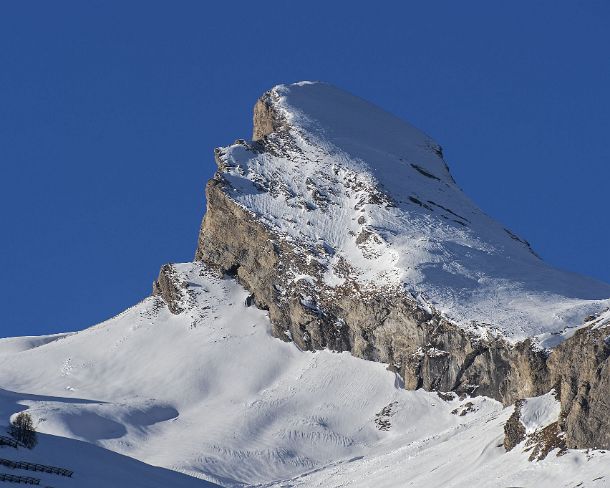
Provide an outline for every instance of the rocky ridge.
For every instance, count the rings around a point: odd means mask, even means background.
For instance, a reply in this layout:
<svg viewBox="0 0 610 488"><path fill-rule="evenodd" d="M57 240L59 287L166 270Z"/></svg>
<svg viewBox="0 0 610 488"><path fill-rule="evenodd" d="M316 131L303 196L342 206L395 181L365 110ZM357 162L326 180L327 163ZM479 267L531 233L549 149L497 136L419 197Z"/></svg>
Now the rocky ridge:
<svg viewBox="0 0 610 488"><path fill-rule="evenodd" d="M367 274L366 263L387 260L393 231L385 233L380 221L402 216L396 213L407 209L409 218L425 219L433 230L442 223L451 235L465 231L487 217L474 210L467 215L436 195L434 200L413 193L404 199L353 164L332 144L321 144L316 130L303 130L305 114L285 111L285 91L292 89L305 93L319 85L301 85L277 88L265 94L255 105L252 141L239 140L232 146L215 150L218 170L206 187L207 209L201 227L195 259L222 273L233 275L250 292L257 307L268 310L275 337L292 341L303 350L329 349L349 352L360 358L387 363L402 378L405 387L489 396L509 405L523 398L540 396L555 388L561 403L561 415L557 425L564 432L567 447L610 447L610 405L605 398L610 379L608 370L610 314L604 311L603 290L577 310L596 310L579 329L561 327L556 331L513 337L503 328L479 321L467 326L443 310L443 304L420 293L395 272L395 267L373 268L373 279ZM412 152L408 168L428 184L438 185L443 192L453 193L455 184L444 161L440 146L417 133L417 147ZM172 312L179 314L185 285L173 280L171 266L163 268L153 291L164 298ZM517 249L519 261L533 267L539 260L527 242L507 230L499 251ZM264 173L274 159L288 162L291 173L288 178L299 182L308 194L289 183L281 172ZM324 215L349 218L324 235ZM274 202L299 209L299 213L287 213ZM318 173L307 170L317 163L328 167ZM343 96L331 88L330 96ZM290 233L290 225L300 233Z"/></svg>

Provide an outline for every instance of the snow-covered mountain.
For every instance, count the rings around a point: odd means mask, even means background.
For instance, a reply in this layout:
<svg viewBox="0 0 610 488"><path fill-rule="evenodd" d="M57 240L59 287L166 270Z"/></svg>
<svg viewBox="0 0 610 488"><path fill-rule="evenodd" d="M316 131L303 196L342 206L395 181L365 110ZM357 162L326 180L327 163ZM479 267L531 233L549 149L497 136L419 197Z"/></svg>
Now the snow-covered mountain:
<svg viewBox="0 0 610 488"><path fill-rule="evenodd" d="M269 311L273 334L307 350L330 349L389 364L404 380L406 387L487 395L509 405L521 398L542 395L559 384L567 439L571 446L610 445L610 426L599 427L594 420L610 414L603 394L610 380L595 371L606 368L608 345L598 322L610 307L610 285L552 268L536 255L527 242L484 214L463 194L450 175L439 145L415 128L371 104L327 84L306 82L279 86L266 93L255 105L253 141L241 141L216 151L218 170L206 187L207 209L201 228L196 258L214 269L234 275L252 293L255 304ZM171 304L171 286L163 294Z"/></svg>
<svg viewBox="0 0 610 488"><path fill-rule="evenodd" d="M306 82L275 87L255 104L253 138L215 151L219 169L207 188L207 211L202 225L195 262L163 266L151 296L111 320L77 333L0 340L0 425L26 407L43 435L40 446L30 452L0 446L0 458L27 460L74 469L74 478L47 481L55 486L210 486L208 481L225 486L401 487L406 486L604 486L609 483L607 452L583 448L610 448L609 368L610 285L551 268L534 253L528 243L485 215L464 195L452 179L438 144L416 129L371 104L327 84ZM157 466L193 476L188 477L147 465Z"/></svg>

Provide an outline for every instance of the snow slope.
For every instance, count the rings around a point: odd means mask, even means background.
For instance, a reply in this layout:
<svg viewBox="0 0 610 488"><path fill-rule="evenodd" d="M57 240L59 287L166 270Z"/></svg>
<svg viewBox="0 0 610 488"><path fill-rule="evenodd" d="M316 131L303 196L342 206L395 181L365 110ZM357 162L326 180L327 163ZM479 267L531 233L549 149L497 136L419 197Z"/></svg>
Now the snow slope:
<svg viewBox="0 0 610 488"><path fill-rule="evenodd" d="M530 464L519 446L507 455L502 447L502 425L512 411L487 398L442 400L435 393L403 390L400 379L382 364L356 359L347 353L305 352L270 336L270 324L265 312L243 304L248 293L232 280L215 278L199 263L175 265L179 281L188 284L181 315L172 315L160 299L152 296L111 320L58 340L4 339L0 345L0 386L19 393L1 393L0 423L6 423L10 414L20 409L3 399L16 399L32 414L40 431L49 434L31 454L46 462L70 468L94 478L99 475L87 459L99 455L102 463L117 463L125 476L145 466L99 450L97 445L137 459L230 486L254 485L301 486L517 486L562 487L607 476L607 454L573 451L561 458L552 453L545 460ZM77 448L84 461L74 458ZM3 345L12 343L10 353Z"/></svg>
<svg viewBox="0 0 610 488"><path fill-rule="evenodd" d="M0 354L7 354L19 352L41 346L48 343L58 340L70 335L72 333L61 333L45 336L27 336L11 338L4 338L0 339Z"/></svg>
<svg viewBox="0 0 610 488"><path fill-rule="evenodd" d="M554 390L538 397L528 398L524 399L523 404L520 410L520 421L525 428L526 434L531 434L559 420L561 406Z"/></svg>
<svg viewBox="0 0 610 488"><path fill-rule="evenodd" d="M471 400L480 409L462 424L450 430L444 431L431 430L430 435L412 442L386 448L380 447L369 455L355 459L344 459L323 468L289 480L270 484L265 486L279 488L297 487L320 488L368 488L427 487L434 488L483 487L506 488L510 487L597 488L610 486L609 456L607 452L597 451L569 451L560 457L553 451L545 460L529 462L521 444L507 454L502 446L502 429L511 412L496 405L485 405L490 401L479 398Z"/></svg>
<svg viewBox="0 0 610 488"><path fill-rule="evenodd" d="M169 487L182 488L211 488L216 485L165 469L151 466L136 460L84 442L45 434L38 434L38 445L32 450L24 448L0 447L0 458L15 461L22 461L64 468L74 472L71 478L37 471L14 469L0 465L0 473L36 478L41 481L41 486L51 486L57 488L165 488ZM43 398L30 395L21 395L0 389L0 426L4 425L11 414L24 409L24 402L47 401ZM56 402L61 403L62 398L55 398Z"/></svg>
<svg viewBox="0 0 610 488"><path fill-rule="evenodd" d="M338 286L347 278L339 271L342 259L354 269L349 279L357 280L363 288L403 288L428 307L433 307L449 319L480 334L499 332L512 341L535 336L543 346L554 346L570 333L567 329L582 325L584 317L610 308L610 285L551 267L534 254L528 243L482 212L455 184L444 161L440 146L422 132L372 104L325 83L302 82L290 85L279 85L270 91L267 100L284 126L268 137L265 152L255 145L240 141L218 152L221 173L230 186L228 195L283 237L305 247L322 246L330 252L318 259L329 268L324 278L328 286Z"/></svg>

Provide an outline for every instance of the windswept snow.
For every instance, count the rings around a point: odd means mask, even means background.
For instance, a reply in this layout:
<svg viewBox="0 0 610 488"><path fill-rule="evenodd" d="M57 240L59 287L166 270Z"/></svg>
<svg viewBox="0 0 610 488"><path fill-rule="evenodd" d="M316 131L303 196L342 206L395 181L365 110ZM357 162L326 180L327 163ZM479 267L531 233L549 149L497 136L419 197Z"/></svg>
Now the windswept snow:
<svg viewBox="0 0 610 488"><path fill-rule="evenodd" d="M520 410L520 420L526 430L526 434L531 434L559 420L560 410L560 403L556 396L556 392L554 390L544 395L525 399Z"/></svg>
<svg viewBox="0 0 610 488"><path fill-rule="evenodd" d="M516 486L565 487L595 478L606 479L608 456L600 452L571 451L561 458L552 453L545 460L530 464L520 448L506 454L502 446L503 424L513 410L485 397L444 400L432 392L403 390L401 379L381 364L357 359L347 353L305 352L270 335L270 324L265 312L244 304L248 293L233 280L215 278L200 264L175 265L178 281L187 284L185 311L173 316L159 298L150 297L116 317L95 327L19 352L0 353L0 386L18 393L3 392L0 398L10 399L12 403L0 402L0 423L6 424L12 413L28 408L43 435L41 446L30 453L33 459L66 467L93 477L115 462L125 476L133 470L135 481L111 486L139 486L136 479L146 466L77 441L85 441L157 466L173 469L227 486L251 485L349 487L456 486ZM159 471L160 480L168 480L166 486L181 486L181 478L171 482ZM9 457L7 447L0 457Z"/></svg>
<svg viewBox="0 0 610 488"><path fill-rule="evenodd" d="M36 478L40 480L40 486L60 488L211 488L217 485L166 469L155 467L88 443L76 440L38 433L38 445L32 450L24 448L0 447L0 457L4 460L28 462L67 469L74 472L71 477L37 471L15 469L0 465L0 473ZM4 429L11 414L24 410L28 403L44 402L49 399L32 395L24 395L0 389L0 435L4 435ZM61 406L63 399L56 398L57 403Z"/></svg>
<svg viewBox="0 0 610 488"><path fill-rule="evenodd" d="M229 196L286 239L309 246L324 245L330 249L324 263L328 268L323 280L330 286L342 284L341 278L332 275L334 268L342 258L355 269L353 277L363 286L404 288L425 306L435 308L449 319L478 333L498 332L513 341L535 336L543 346L552 347L570 334L570 329L581 326L585 317L610 307L610 285L554 268L546 264L533 252L528 243L482 212L458 187L449 173L439 145L422 132L370 103L324 83L301 82L296 84L276 86L270 93L269 100L286 123L286 129L269 137L270 150L262 152L246 143L237 143L220 151L223 176L230 186Z"/></svg>
<svg viewBox="0 0 610 488"><path fill-rule="evenodd" d="M56 334L44 336L28 336L9 338L0 338L0 354L7 354L20 352L38 347L51 342L62 339L72 334L70 333L59 333L61 334Z"/></svg>
<svg viewBox="0 0 610 488"><path fill-rule="evenodd" d="M454 429L440 430L431 429L429 436L400 445L388 446L380 445L366 456L340 460L325 467L285 481L263 485L269 488L401 488L405 487L456 488L488 487L501 488L519 487L556 488L602 488L610 485L609 454L604 451L570 451L558 457L555 449L545 460L529 462L522 445L506 453L502 445L502 428L511 413L510 409L501 410L500 406L488 404L481 398L471 400L481 409L466 416L464 423Z"/></svg>

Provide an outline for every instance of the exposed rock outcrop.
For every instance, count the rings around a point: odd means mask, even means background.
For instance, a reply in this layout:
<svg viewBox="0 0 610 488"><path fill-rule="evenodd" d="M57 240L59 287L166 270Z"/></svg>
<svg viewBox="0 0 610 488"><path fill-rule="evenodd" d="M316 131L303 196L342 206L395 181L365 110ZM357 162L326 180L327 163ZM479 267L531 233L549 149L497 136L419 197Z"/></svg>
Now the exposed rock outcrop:
<svg viewBox="0 0 610 488"><path fill-rule="evenodd" d="M520 420L521 410L524 400L521 399L515 402L514 410L504 427L504 432L505 436L503 442L506 452L511 450L525 439L526 431L524 426Z"/></svg>
<svg viewBox="0 0 610 488"><path fill-rule="evenodd" d="M177 280L175 270L171 264L166 264L161 267L158 278L153 282L152 291L152 295L162 297L171 312L175 314L179 314L184 310L181 304L183 297L183 290Z"/></svg>
<svg viewBox="0 0 610 488"><path fill-rule="evenodd" d="M566 435L562 429L562 425L557 392L553 389L548 393L537 398L522 399L515 402L513 413L504 426L504 446L506 451L510 451L522 443L524 452L530 452L529 461L545 459L550 452L555 451L558 456L564 454L566 450Z"/></svg>
<svg viewBox="0 0 610 488"><path fill-rule="evenodd" d="M586 447L597 448L610 448L610 360L610 323L602 327L591 325L580 329L569 339L558 346L549 357L549 368L554 382L558 384L562 406L561 428L565 431L567 447L572 448Z"/></svg>
<svg viewBox="0 0 610 488"><path fill-rule="evenodd" d="M557 457L566 453L566 445L565 434L561 429L559 422L555 422L532 434L527 440L525 446L525 452L530 452L529 461L545 459L552 451L556 451Z"/></svg>
<svg viewBox="0 0 610 488"><path fill-rule="evenodd" d="M286 340L292 339L302 350L328 348L340 351L347 350L362 358L388 363L401 375L407 388L462 392L488 395L509 404L519 398L538 394L549 390L545 352L533 349L527 341L513 346L500 338L481 339L466 332L435 314L421 308L407 295L396 290L374 292L359 290L357 284L349 281L338 287L327 287L322 281L323 270L307 256L321 251L310 248L307 253L278 236L229 198L221 175L217 174L206 187L207 209L202 225L195 259L203 261L221 272L232 274L252 293L257 306L268 309L276 336ZM314 277L316 281L291 279L296 268L300 274Z"/></svg>
<svg viewBox="0 0 610 488"><path fill-rule="evenodd" d="M268 92L256 102L253 112L253 141L257 141L274 132L278 131L285 124L281 116L275 111L273 109L271 102L271 93Z"/></svg>

